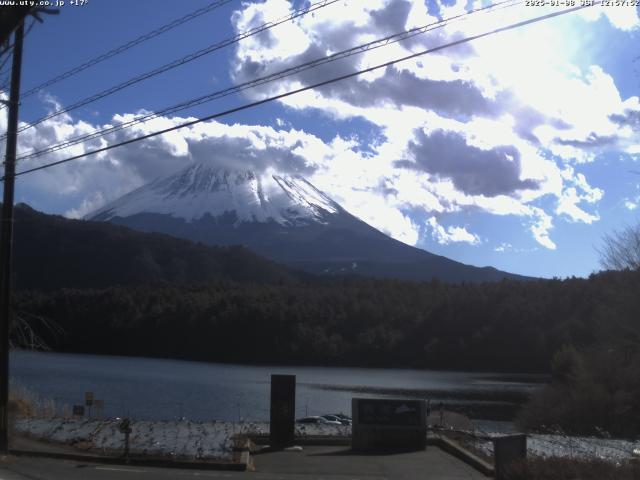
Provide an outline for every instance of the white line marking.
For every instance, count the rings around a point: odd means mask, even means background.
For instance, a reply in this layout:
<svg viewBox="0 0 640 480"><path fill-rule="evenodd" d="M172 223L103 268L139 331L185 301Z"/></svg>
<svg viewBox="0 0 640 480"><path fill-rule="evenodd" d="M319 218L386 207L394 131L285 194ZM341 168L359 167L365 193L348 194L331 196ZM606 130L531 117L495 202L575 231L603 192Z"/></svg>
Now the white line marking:
<svg viewBox="0 0 640 480"><path fill-rule="evenodd" d="M130 469L124 468L104 467L99 466L94 468L97 470L116 471L130 472L139 473L145 473L146 471L147 470L139 469Z"/></svg>

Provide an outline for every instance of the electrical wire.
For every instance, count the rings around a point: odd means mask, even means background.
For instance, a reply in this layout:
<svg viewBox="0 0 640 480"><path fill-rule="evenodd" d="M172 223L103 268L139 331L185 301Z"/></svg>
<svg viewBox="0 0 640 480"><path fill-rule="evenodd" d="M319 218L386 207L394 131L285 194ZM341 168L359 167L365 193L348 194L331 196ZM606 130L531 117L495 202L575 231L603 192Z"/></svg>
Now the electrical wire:
<svg viewBox="0 0 640 480"><path fill-rule="evenodd" d="M583 5L518 22L483 33L457 40L446 44L431 48L396 59L317 83L264 99L190 121L111 145L61 160L18 172L13 175L16 177L80 159L170 132L252 108L310 90L318 88L367 73L428 54L492 35L542 21L584 9L594 5L599 5L600 1L593 4ZM4 181L5 176L0 179Z"/></svg>
<svg viewBox="0 0 640 480"><path fill-rule="evenodd" d="M0 64L0 70L3 70L11 56L12 56L10 51L13 47L13 43L12 45L4 49L2 53L0 53L0 55L4 55L6 52L6 57L4 58ZM2 89L6 88L6 85L2 86L4 87L0 87ZM8 72L5 72L5 74L8 73L10 74L9 70Z"/></svg>
<svg viewBox="0 0 640 480"><path fill-rule="evenodd" d="M123 44L106 52L71 69L24 92L20 97L25 98L30 96L41 90L73 76L85 70L136 46L171 30L187 22L234 1L235 0L216 0L206 6L196 10L191 13L186 15Z"/></svg>
<svg viewBox="0 0 640 480"><path fill-rule="evenodd" d="M88 97L73 104L46 115L31 123L18 128L18 133L31 128L45 121L87 105L101 99L111 95L131 86L178 67L247 38L265 31L279 25L290 21L324 7L340 2L341 0L322 0L318 2L279 19L273 22L269 22L243 33L217 43L187 55L140 75ZM5 138L0 135L0 139Z"/></svg>
<svg viewBox="0 0 640 480"><path fill-rule="evenodd" d="M461 14L433 23L398 33L323 57L279 71L269 75L246 82L174 105L170 107L138 117L126 122L94 132L70 139L42 150L32 152L19 156L16 160L23 160L40 156L107 135L114 132L140 124L161 116L171 114L259 86L294 75L316 67L398 42L409 39L435 29L443 27L454 21L483 11L496 9L500 7L509 7L521 4L522 0L505 0L497 3Z"/></svg>
<svg viewBox="0 0 640 480"><path fill-rule="evenodd" d="M6 76L0 84L0 91L6 91L10 87L11 71L11 66L6 71L2 71L4 67L10 58L12 58L12 54L7 53L7 55L4 59L0 65L0 76ZM36 22L36 18L33 18L31 23L27 29L23 36L23 40L27 37L33 28ZM7 52L13 49L13 43L7 47L1 52L0 51L0 56ZM6 108L6 105L1 105L0 110ZM2 138L6 138L5 134Z"/></svg>
<svg viewBox="0 0 640 480"><path fill-rule="evenodd" d="M7 55L0 64L0 76L5 75L10 75L10 68L6 71L2 71L11 55L9 52L13 50L14 44L12 43L4 48L0 53L0 57L6 53ZM36 22L35 18L33 18L31 23L24 34L23 39L27 37L33 28ZM0 89L4 89L3 85Z"/></svg>

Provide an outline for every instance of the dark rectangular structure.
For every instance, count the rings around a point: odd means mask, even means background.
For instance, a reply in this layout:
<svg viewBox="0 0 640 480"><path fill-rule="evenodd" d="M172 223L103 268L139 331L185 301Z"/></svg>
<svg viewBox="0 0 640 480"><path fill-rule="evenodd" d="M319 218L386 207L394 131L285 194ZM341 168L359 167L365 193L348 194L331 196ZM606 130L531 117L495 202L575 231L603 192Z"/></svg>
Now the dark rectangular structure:
<svg viewBox="0 0 640 480"><path fill-rule="evenodd" d="M271 375L271 392L270 415L270 437L272 446L279 447L289 444L294 440L295 416L295 401L296 379L295 375Z"/></svg>
<svg viewBox="0 0 640 480"><path fill-rule="evenodd" d="M498 480L506 480L510 478L509 471L510 465L514 462L526 459L527 445L527 440L526 435L522 434L499 437L493 439L494 447L494 455L496 478Z"/></svg>
<svg viewBox="0 0 640 480"><path fill-rule="evenodd" d="M419 400L408 400L352 398L352 414L353 418L352 433L352 449L356 451L397 450L420 450L426 448L426 402Z"/></svg>

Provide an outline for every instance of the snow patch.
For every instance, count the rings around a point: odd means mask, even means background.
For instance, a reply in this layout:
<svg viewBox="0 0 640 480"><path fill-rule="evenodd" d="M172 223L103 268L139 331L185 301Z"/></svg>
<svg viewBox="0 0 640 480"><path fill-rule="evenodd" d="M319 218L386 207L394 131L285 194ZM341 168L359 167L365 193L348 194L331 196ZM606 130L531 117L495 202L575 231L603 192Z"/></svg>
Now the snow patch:
<svg viewBox="0 0 640 480"><path fill-rule="evenodd" d="M242 434L263 435L269 433L269 422L195 422L184 420L182 421L131 421L130 452L135 455L168 456L174 458L232 460L233 435ZM51 419L19 419L15 425L16 431L33 438L66 445L80 445L97 453L118 454L124 450L124 436L119 430L120 419L105 420L72 418L72 419L53 418ZM302 424L296 426L296 436L336 435L351 436L351 427L328 425Z"/></svg>
<svg viewBox="0 0 640 480"><path fill-rule="evenodd" d="M591 459L595 458L611 462L629 460L639 456L633 451L640 448L640 441L634 441L588 437L578 437L559 435L527 434L527 455L547 457L566 457L584 459ZM493 447L492 436L501 436L501 434L490 435L489 438L475 439L474 446L488 456L493 456Z"/></svg>

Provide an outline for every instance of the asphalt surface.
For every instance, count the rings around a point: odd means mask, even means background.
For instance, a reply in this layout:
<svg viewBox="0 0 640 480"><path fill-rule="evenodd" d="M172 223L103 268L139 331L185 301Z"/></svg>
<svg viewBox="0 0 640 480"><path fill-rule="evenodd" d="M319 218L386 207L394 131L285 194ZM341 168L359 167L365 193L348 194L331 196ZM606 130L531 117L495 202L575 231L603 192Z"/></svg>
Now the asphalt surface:
<svg viewBox="0 0 640 480"><path fill-rule="evenodd" d="M424 451L405 453L381 454L358 454L351 452L348 447L306 447L300 452L277 452L254 455L256 471L264 474L299 475L299 478L382 479L402 480L409 479L435 480L480 479L488 478L478 471L436 447L430 446Z"/></svg>
<svg viewBox="0 0 640 480"><path fill-rule="evenodd" d="M305 447L301 452L280 452L262 453L255 456L255 472L238 472L191 470L114 465L104 465L87 462L24 457L13 457L0 461L0 480L95 480L208 479L243 478L261 480L298 480L321 479L349 480L382 479L396 480L413 479L430 480L487 479L484 475L464 463L435 447L429 446L426 451L381 455L366 455L354 454L345 447Z"/></svg>

